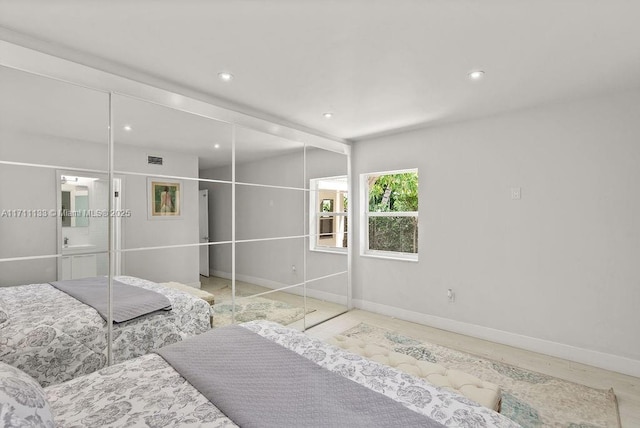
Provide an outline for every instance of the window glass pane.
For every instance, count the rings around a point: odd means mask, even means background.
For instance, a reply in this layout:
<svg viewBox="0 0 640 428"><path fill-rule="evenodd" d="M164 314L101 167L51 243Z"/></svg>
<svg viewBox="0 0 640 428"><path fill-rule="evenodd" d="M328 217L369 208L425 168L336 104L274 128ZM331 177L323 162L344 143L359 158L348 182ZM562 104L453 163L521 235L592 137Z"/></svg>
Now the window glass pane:
<svg viewBox="0 0 640 428"><path fill-rule="evenodd" d="M418 172L401 172L403 173L378 175L374 174L368 175L369 212L411 212L418 211Z"/></svg>
<svg viewBox="0 0 640 428"><path fill-rule="evenodd" d="M369 217L369 250L400 252L405 253L418 253L418 218L413 216L407 217Z"/></svg>

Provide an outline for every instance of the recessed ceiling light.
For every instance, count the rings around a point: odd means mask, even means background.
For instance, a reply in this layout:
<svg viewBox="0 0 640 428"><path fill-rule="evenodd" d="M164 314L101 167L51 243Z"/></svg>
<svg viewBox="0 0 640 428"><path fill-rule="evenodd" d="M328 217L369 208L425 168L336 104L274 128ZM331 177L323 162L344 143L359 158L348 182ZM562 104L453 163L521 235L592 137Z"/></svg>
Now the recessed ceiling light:
<svg viewBox="0 0 640 428"><path fill-rule="evenodd" d="M228 82L232 80L234 76L231 73L227 72L219 72L218 75L219 79L225 82Z"/></svg>
<svg viewBox="0 0 640 428"><path fill-rule="evenodd" d="M220 147L220 144L216 144L218 143L214 144L214 148L217 149L221 148Z"/></svg>
<svg viewBox="0 0 640 428"><path fill-rule="evenodd" d="M124 128L123 129L128 132L132 131L132 127L130 125L126 125L122 127Z"/></svg>
<svg viewBox="0 0 640 428"><path fill-rule="evenodd" d="M325 112L324 114L323 112L323 117L326 119L331 119L333 117L333 113L329 112Z"/></svg>
<svg viewBox="0 0 640 428"><path fill-rule="evenodd" d="M485 72L481 70L477 70L469 73L468 74L469 79L474 80L481 80L484 76Z"/></svg>

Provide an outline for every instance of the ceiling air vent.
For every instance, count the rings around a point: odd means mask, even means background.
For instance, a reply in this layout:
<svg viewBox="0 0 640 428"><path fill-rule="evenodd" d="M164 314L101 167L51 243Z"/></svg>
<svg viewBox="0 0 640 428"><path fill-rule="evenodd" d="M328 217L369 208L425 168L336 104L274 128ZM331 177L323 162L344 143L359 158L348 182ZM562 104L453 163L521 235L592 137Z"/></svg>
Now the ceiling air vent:
<svg viewBox="0 0 640 428"><path fill-rule="evenodd" d="M163 159L162 157L154 156L148 156L148 164L157 165L163 165Z"/></svg>

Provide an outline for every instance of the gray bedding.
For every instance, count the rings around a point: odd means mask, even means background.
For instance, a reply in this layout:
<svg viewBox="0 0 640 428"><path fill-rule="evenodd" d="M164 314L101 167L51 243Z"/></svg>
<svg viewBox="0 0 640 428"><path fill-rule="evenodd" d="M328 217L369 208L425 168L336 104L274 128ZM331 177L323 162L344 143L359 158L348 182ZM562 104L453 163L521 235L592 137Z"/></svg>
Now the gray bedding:
<svg viewBox="0 0 640 428"><path fill-rule="evenodd" d="M113 279L112 294L112 300L113 306L112 310L113 322L118 323L132 320L159 310L171 310L171 302L163 295L154 291L126 284ZM51 282L51 285L83 303L92 307L98 312L103 319L108 320L108 277L95 277Z"/></svg>
<svg viewBox="0 0 640 428"><path fill-rule="evenodd" d="M230 326L214 330L182 342L171 345L156 351L190 383L240 427L326 427L330 426L369 427L401 426L406 427L444 427L441 423L411 410L399 402L319 366L310 360L242 327Z"/></svg>

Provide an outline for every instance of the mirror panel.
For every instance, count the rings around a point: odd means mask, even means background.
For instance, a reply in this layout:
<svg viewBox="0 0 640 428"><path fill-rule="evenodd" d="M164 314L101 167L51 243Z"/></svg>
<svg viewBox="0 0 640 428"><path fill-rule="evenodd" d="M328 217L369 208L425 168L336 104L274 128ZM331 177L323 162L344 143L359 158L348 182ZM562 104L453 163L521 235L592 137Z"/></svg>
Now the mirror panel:
<svg viewBox="0 0 640 428"><path fill-rule="evenodd" d="M200 171L217 170L217 179L231 182L232 138L232 128L230 124L144 101L120 95L113 95L114 121L114 168L117 173L126 173L143 174L150 176L169 176L196 179L200 179Z"/></svg>
<svg viewBox="0 0 640 428"><path fill-rule="evenodd" d="M16 284L30 282L33 275L49 278L52 263L55 271L52 281L71 274L71 250L75 259L85 258L89 263L76 262L74 272L78 275L105 274L107 241L106 231L108 199L106 187L91 194L89 182L71 184L69 179L63 194L61 170L85 177L106 176L108 165L108 129L109 97L106 93L0 66L0 193L0 212L9 213L0 222L0 258L38 256L55 253L62 257L40 261L30 261L40 274L26 270L9 275ZM68 195L68 202L63 210L62 200ZM62 266L70 268L63 275Z"/></svg>
<svg viewBox="0 0 640 428"><path fill-rule="evenodd" d="M290 238L264 241L238 242L236 246L236 280L245 282L257 287L258 293L294 285L298 285L304 283L304 271L303 254L305 242L305 238Z"/></svg>
<svg viewBox="0 0 640 428"><path fill-rule="evenodd" d="M54 255L59 253L57 241L57 226L58 222L56 196L56 173L55 169L15 165L0 164L0 258L22 257L46 255Z"/></svg>
<svg viewBox="0 0 640 428"><path fill-rule="evenodd" d="M57 264L55 258L22 260L10 262L0 260L0 299L8 316L8 322L0 323L2 342L2 362L18 367L45 386L66 381L78 376L104 367L107 363L107 323L97 312L49 284L57 279ZM71 337L82 337L82 340L70 340ZM57 334L51 334L55 328ZM34 365L34 360L40 363Z"/></svg>
<svg viewBox="0 0 640 428"><path fill-rule="evenodd" d="M9 323L2 327L3 346L2 360L20 367L44 385L68 380L90 367L96 369L106 365L107 323L97 312L49 284L59 279L93 277L108 274L107 229L100 226L107 223L108 191L95 183L67 181L68 200L63 211L62 170L76 177L106 177L108 165L109 94L0 66L0 211L19 214L0 218L0 301L8 306ZM28 350L23 347L31 332L42 327L54 328L67 334L57 334L44 344L31 342ZM81 328L84 336L82 341L69 341L67 336L77 333ZM33 360L45 361L46 372L41 364L34 365Z"/></svg>
<svg viewBox="0 0 640 428"><path fill-rule="evenodd" d="M214 305L214 314L213 327L219 327L231 324L234 315L235 323L249 322L255 320L268 320L300 330L304 330L305 303L303 286L292 287L280 290L272 290L259 295L248 295L257 291L254 285L238 281L236 285L237 296L234 303L228 301L224 303Z"/></svg>
<svg viewBox="0 0 640 428"><path fill-rule="evenodd" d="M231 240L231 230L225 227L230 225L231 201L232 126L226 123L132 98L116 95L113 100L115 112L114 139L114 166L117 175L123 177L121 205L130 215L122 219L121 249L144 248L226 241ZM203 272L207 270L204 255Z"/></svg>
<svg viewBox="0 0 640 428"><path fill-rule="evenodd" d="M30 284L45 284L49 282L57 280L57 272L58 256L53 256L49 258L43 258L19 260L0 260L0 293L3 293L3 287L8 287L25 285ZM6 297L2 295L3 302Z"/></svg>
<svg viewBox="0 0 640 428"><path fill-rule="evenodd" d="M236 166L235 170L236 186L235 216L236 220L236 255L236 321L258 319L276 311L283 312L283 308L273 307L274 300L266 298L291 294L292 286L302 293L304 280L304 236L306 232L304 177L304 144L242 127L236 127ZM278 306L284 307L286 303L279 302ZM270 308L258 311L259 307Z"/></svg>
<svg viewBox="0 0 640 428"><path fill-rule="evenodd" d="M348 259L345 254L336 252L314 251L309 251L307 254L307 263L306 276L308 281L339 273L346 272L348 269Z"/></svg>
<svg viewBox="0 0 640 428"><path fill-rule="evenodd" d="M123 251L116 252L116 257L120 256L120 269L115 274L135 277L159 283L176 282L188 285L194 285L199 284L199 247L196 243L185 246L173 247L169 246L150 249Z"/></svg>
<svg viewBox="0 0 640 428"><path fill-rule="evenodd" d="M305 158L306 160L306 176L305 185L307 189L310 189L310 179L315 179L329 177L346 177L348 173L348 156L343 154L307 145Z"/></svg>
<svg viewBox="0 0 640 428"><path fill-rule="evenodd" d="M198 244L193 244L188 246L129 251L114 251L116 274L114 280L156 292L164 296L171 305L171 310L158 310L126 322L114 324L113 357L114 363L151 352L155 349L177 342L182 338L205 332L210 328L210 300L204 298L201 294L198 270ZM118 301L114 299L114 310L118 309Z"/></svg>
<svg viewBox="0 0 640 428"><path fill-rule="evenodd" d="M346 270L340 273L335 273L330 276L320 277L306 281L306 299L307 307L309 312L306 318L306 328L310 327L347 311L347 307L348 301L347 297L348 283L348 273Z"/></svg>
<svg viewBox="0 0 640 428"><path fill-rule="evenodd" d="M254 186L238 184L236 188L236 240L275 238L304 235L305 223L304 214L305 192L301 190L296 190L273 187Z"/></svg>
<svg viewBox="0 0 640 428"><path fill-rule="evenodd" d="M224 182L217 182L199 181L200 193L200 204L204 205L202 197L207 199L206 211L203 211L204 207L200 205L199 220L202 221L207 218L209 220L200 225L200 234L201 242L210 242L214 243L225 242L230 242L232 238L232 184ZM203 190L206 190L206 196L203 196Z"/></svg>
<svg viewBox="0 0 640 428"><path fill-rule="evenodd" d="M296 188L304 188L304 144L239 126L236 126L235 140L236 160L236 182Z"/></svg>
<svg viewBox="0 0 640 428"><path fill-rule="evenodd" d="M309 236L307 240L306 277L307 302L309 306L316 306L317 310L307 317L307 328L346 311L348 307L348 247L349 231L347 211L349 203L348 184L348 157L342 154L313 147L306 147L306 185L309 189L307 204Z"/></svg>
<svg viewBox="0 0 640 428"><path fill-rule="evenodd" d="M122 249L135 249L179 245L195 244L200 242L199 211L199 182L195 180L175 180L136 175L122 175L122 189L115 203L124 214L120 219L122 224L120 241ZM171 201L164 204L160 201ZM169 204L174 207L168 209Z"/></svg>
<svg viewBox="0 0 640 428"><path fill-rule="evenodd" d="M53 166L61 168L75 168L95 170L106 172L108 168L108 135L109 99L108 94L59 81L0 66L0 161L8 161Z"/></svg>
<svg viewBox="0 0 640 428"><path fill-rule="evenodd" d="M348 279L345 246L349 231L345 213L349 200L340 177L347 174L347 156L253 130L230 124L117 94L112 96L114 156L114 194L109 196L108 169L109 94L6 68L0 67L0 210L39 211L56 214L3 218L0 222L0 287L109 275L108 232L109 216L114 217L112 258L118 278L133 277L160 284L202 285L202 289L214 294L221 325L233 321L228 308L236 312L236 322L267 318L301 330L346 310ZM136 339L115 333L114 348L130 346ZM313 186L310 180L324 180L331 177L334 184ZM154 338L154 347L169 343L163 337ZM231 242L235 220L235 254ZM7 260L18 257L37 257L26 260ZM231 266L235 255L235 272Z"/></svg>

